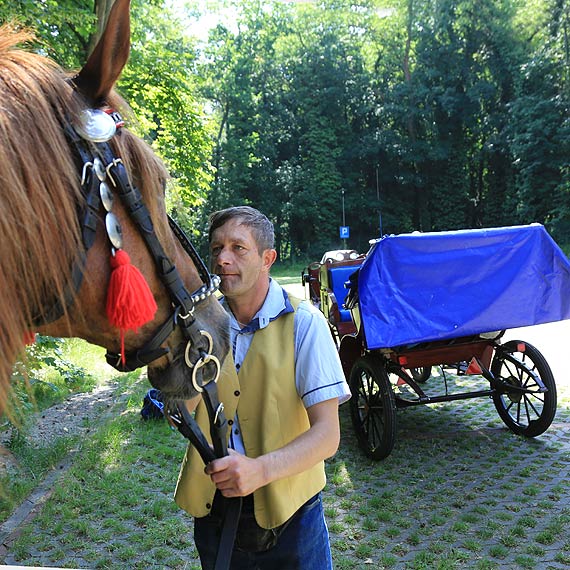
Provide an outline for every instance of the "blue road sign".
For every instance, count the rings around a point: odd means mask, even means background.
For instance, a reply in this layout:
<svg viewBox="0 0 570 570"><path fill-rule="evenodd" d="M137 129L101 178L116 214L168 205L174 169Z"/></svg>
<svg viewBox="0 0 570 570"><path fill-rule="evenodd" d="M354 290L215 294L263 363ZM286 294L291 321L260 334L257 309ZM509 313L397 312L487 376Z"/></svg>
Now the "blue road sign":
<svg viewBox="0 0 570 570"><path fill-rule="evenodd" d="M340 226L339 228L340 238L342 239L346 239L350 237L350 227L348 226Z"/></svg>

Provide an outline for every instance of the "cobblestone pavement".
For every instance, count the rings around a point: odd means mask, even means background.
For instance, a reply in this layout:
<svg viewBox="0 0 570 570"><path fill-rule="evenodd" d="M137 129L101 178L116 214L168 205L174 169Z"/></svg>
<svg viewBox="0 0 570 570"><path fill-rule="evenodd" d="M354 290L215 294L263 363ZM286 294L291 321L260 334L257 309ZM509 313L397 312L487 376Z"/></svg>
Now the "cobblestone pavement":
<svg viewBox="0 0 570 570"><path fill-rule="evenodd" d="M325 498L337 568L389 567L407 569L442 568L553 569L570 568L570 417L568 389L563 389L565 404L558 409L557 417L547 432L534 440L516 437L502 424L491 402L473 400L413 408L399 413L396 445L391 455L382 462L374 463L355 456L356 441L345 413L343 420L343 445L338 455L329 465L329 488Z"/></svg>
<svg viewBox="0 0 570 570"><path fill-rule="evenodd" d="M339 453L327 463L328 485L323 495L336 569L394 568L403 570L460 569L555 570L570 567L570 392L570 380L564 369L565 352L547 355L549 348L570 338L565 327L563 336L549 343L542 328L537 332L529 329L508 333L531 342L544 352L553 367L559 394L558 414L547 432L533 440L515 436L503 425L491 401L485 398L410 408L397 414L398 428L395 448L388 458L380 462L368 461L358 449L346 405L341 408L342 438ZM26 521L15 530L24 531L27 540L19 542L14 533L6 538L2 564L90 568L139 568L190 569L199 567L189 531L182 537L179 528L189 529L189 521L175 509L168 513L172 520L153 519L147 502L147 519L144 525L134 518L120 520L112 505L99 513L99 527L74 529L55 515L47 522ZM175 538L166 544L144 547L143 536L162 524L172 524L175 519L181 526L172 528ZM160 489L146 488L146 495L169 501L178 469L175 464ZM460 376L450 379L450 388L474 390L485 383L475 377ZM441 376L428 379L427 388L441 388ZM136 465L142 478L152 465ZM132 512L139 508L133 501Z"/></svg>

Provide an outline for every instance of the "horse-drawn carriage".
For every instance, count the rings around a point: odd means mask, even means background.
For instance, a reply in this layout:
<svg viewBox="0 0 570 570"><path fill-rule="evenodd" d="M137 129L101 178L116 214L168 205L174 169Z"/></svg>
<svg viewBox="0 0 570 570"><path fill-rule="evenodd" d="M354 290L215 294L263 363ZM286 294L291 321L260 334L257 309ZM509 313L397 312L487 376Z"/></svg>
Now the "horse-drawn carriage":
<svg viewBox="0 0 570 570"><path fill-rule="evenodd" d="M479 397L491 398L500 417L514 433L529 437L538 436L548 429L555 416L557 401L555 381L548 363L535 347L521 340L501 341L506 329L556 321L570 318L570 262L540 224L517 227L392 235L373 241L368 254L338 261L331 257L310 265L301 277L311 300L325 315L338 346L342 364L353 395L350 401L352 423L361 447L369 457L378 460L389 455L395 443L397 410L411 406ZM458 393L448 389L445 371L450 365L460 374L474 374L488 381L488 388ZM441 367L444 387L434 377L426 383L434 366Z"/></svg>

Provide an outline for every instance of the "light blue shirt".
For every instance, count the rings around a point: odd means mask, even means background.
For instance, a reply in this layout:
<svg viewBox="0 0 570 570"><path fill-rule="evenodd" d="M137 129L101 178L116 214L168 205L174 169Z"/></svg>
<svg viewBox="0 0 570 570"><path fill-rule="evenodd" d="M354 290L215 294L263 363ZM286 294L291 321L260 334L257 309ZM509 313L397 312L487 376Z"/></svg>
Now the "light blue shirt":
<svg viewBox="0 0 570 570"><path fill-rule="evenodd" d="M306 408L330 399L337 398L340 405L350 398L350 390L346 382L338 353L325 318L309 301L302 301L295 312L294 328L295 381L298 394ZM281 315L293 311L285 292L275 280L270 279L270 287L266 298L262 306L248 325L242 328L223 299L220 301L230 316L230 339L235 364L238 372L251 345L255 331L263 328ZM245 454L238 418L235 417L230 444L237 451Z"/></svg>

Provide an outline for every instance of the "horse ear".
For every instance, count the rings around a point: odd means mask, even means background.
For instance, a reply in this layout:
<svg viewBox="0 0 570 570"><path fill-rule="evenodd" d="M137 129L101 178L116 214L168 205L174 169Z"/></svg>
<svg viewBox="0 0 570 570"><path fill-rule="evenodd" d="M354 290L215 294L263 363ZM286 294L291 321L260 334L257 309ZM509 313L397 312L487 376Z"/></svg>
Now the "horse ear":
<svg viewBox="0 0 570 570"><path fill-rule="evenodd" d="M130 47L130 0L116 0L112 7L108 17L105 29L101 37L85 65L73 80L78 91L91 103L97 106L102 104L118 79L128 59Z"/></svg>

